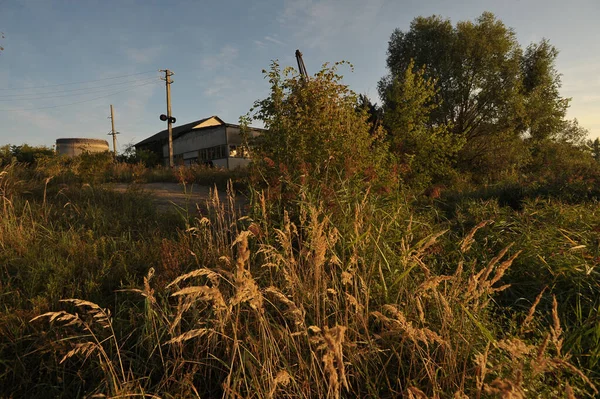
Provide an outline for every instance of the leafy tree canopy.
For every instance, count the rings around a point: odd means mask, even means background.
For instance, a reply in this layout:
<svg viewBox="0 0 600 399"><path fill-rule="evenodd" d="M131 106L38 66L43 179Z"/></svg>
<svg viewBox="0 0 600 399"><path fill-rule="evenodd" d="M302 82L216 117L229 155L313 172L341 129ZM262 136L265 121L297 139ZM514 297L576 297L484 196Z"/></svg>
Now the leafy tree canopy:
<svg viewBox="0 0 600 399"><path fill-rule="evenodd" d="M401 78L394 78L386 92L384 111L384 124L387 131L391 150L399 158L400 164L404 166L405 178L413 184L424 186L434 181L438 182L453 173L453 158L464 143L463 136L450 134L451 124L430 124L431 114L437 111L441 105L435 101L436 92L435 80L424 78L426 69L422 68L413 73L414 66L411 62Z"/></svg>
<svg viewBox="0 0 600 399"><path fill-rule="evenodd" d="M546 40L532 44L524 50L520 46L512 29L506 26L491 13L485 12L474 21L462 21L454 25L449 20L436 16L415 18L407 31L396 29L390 37L387 61L389 73L379 83L380 96L386 104L391 99L389 92L406 78L405 72L410 68L415 72L422 70L423 79L432 81L436 92L429 101L437 106L429 113L429 126L446 126L451 133L464 138L466 142L459 155L462 165L472 169L506 167L525 157L513 148L525 135L537 140L557 138L568 127L564 119L569 100L560 96L560 76L555 69L555 61L558 51ZM396 108L392 105L385 108L392 111Z"/></svg>

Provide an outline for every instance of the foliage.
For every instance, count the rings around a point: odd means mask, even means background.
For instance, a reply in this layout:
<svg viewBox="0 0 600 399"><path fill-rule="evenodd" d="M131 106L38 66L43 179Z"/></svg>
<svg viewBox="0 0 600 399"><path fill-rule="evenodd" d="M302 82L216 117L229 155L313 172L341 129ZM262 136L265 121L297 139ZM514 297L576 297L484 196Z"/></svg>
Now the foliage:
<svg viewBox="0 0 600 399"><path fill-rule="evenodd" d="M436 89L434 80L424 78L425 68L413 73L414 65L410 62L402 78L395 78L386 91L384 114L384 124L392 153L397 156L407 172L405 179L414 186L426 186L433 181L438 183L443 181L454 173L454 158L464 143L462 136L450 134L451 126L444 124L431 124L430 117L441 105L435 102Z"/></svg>
<svg viewBox="0 0 600 399"><path fill-rule="evenodd" d="M117 161L132 164L136 164L140 163L147 167L154 167L160 165L160 158L156 153L149 150L143 149L136 149L132 143L126 146L125 151L117 156Z"/></svg>
<svg viewBox="0 0 600 399"><path fill-rule="evenodd" d="M253 153L255 168L273 187L284 181L292 186L302 181L312 181L321 186L328 187L335 182L338 175L352 177L356 181L373 180L375 175L387 172L384 168L386 157L380 131L372 134L366 111L356 112L357 98L341 81L342 77L337 73L338 62L332 66L325 65L314 77L308 78L293 74L293 69L287 68L282 72L277 62L273 62L269 72L265 71L271 86L270 96L255 103L253 118L263 121L266 131L256 141Z"/></svg>
<svg viewBox="0 0 600 399"><path fill-rule="evenodd" d="M481 127L490 120L501 120L509 109L515 108L514 99L518 86L519 64L521 52L514 33L490 13L484 13L474 23L469 21L458 22L455 28L449 21L436 16L427 18L419 17L412 21L409 32L394 31L389 44L387 64L391 75L379 83L384 90L389 83L388 79L398 76L402 76L414 59L414 68L425 68L425 77L436 79L437 95L442 105L432 115L432 123L442 123L453 122L453 132L465 134L470 138L484 134Z"/></svg>
<svg viewBox="0 0 600 399"><path fill-rule="evenodd" d="M166 182L180 183L189 185L196 184L207 186L216 186L223 190L227 188L228 182L232 181L237 190L245 187L248 176L248 170L229 170L218 168L211 168L201 165L172 168L159 166L153 167L146 167L142 162L132 163L114 160L111 152L97 153L84 153L76 157L61 156L52 153L48 155L41 150L34 155L35 163L28 169L39 178L50 179L64 184L107 183L143 183ZM17 158L11 155L10 146L0 147L0 160L6 152L9 162L17 162Z"/></svg>
<svg viewBox="0 0 600 399"><path fill-rule="evenodd" d="M557 142L561 142L566 143L577 147L582 150L589 134L589 131L580 125L577 119L571 120L564 120L559 129L551 139Z"/></svg>
<svg viewBox="0 0 600 399"><path fill-rule="evenodd" d="M357 112L362 112L366 111L368 116L368 122L371 127L371 134L375 135L379 132L379 128L382 124L383 118L383 109L379 106L371 101L367 96L363 94L359 94L357 101L357 106L356 108Z"/></svg>
<svg viewBox="0 0 600 399"><path fill-rule="evenodd" d="M600 166L590 154L586 153L579 148L566 142L555 142L547 140L532 145L532 162L525 171L528 183L537 185L539 187L544 187L555 195L566 200L581 200L587 198L593 198L600 199Z"/></svg>
<svg viewBox="0 0 600 399"><path fill-rule="evenodd" d="M569 99L561 98L559 91L561 86L560 77L555 67L555 62L559 51L544 38L540 43L533 43L527 47L521 61L521 65L523 76L523 92L525 96L526 124L530 136L537 140L552 138L562 130L566 113L569 103Z"/></svg>
<svg viewBox="0 0 600 399"><path fill-rule="evenodd" d="M106 181L106 178L109 173L111 168L114 163L114 158L111 152L106 151L104 152L93 153L83 152L78 158L79 163L78 166L78 172L83 181L91 183L96 183Z"/></svg>
<svg viewBox="0 0 600 399"><path fill-rule="evenodd" d="M600 162L600 138L596 138L595 140L588 140L586 143L587 148L590 153L597 162Z"/></svg>
<svg viewBox="0 0 600 399"><path fill-rule="evenodd" d="M5 165L13 161L31 164L33 163L42 157L50 157L54 155L54 150L45 146L32 146L25 144L21 145L5 145L0 148L0 166Z"/></svg>
<svg viewBox="0 0 600 399"><path fill-rule="evenodd" d="M416 73L423 67L423 77L435 83L435 103L439 106L430 112L429 123L433 126L448 126L453 134L466 138L465 144L459 154L459 165L462 171L488 178L519 168L528 162L527 147L522 139L524 134L537 140L556 139L572 128L564 119L569 101L560 96L560 76L554 67L558 51L545 40L532 44L524 51L517 41L515 32L506 26L491 13L485 12L473 22L462 21L453 26L450 21L437 16L415 18L408 31L395 30L389 42L387 65L390 73L380 81L379 88L382 98L387 99L386 94L397 78L401 80L409 67Z"/></svg>

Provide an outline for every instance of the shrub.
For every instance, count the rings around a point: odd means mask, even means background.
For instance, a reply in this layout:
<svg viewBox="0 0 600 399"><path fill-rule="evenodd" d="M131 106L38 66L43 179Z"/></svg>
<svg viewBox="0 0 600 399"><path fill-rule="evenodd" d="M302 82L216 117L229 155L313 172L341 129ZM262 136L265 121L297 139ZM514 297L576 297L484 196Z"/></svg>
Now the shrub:
<svg viewBox="0 0 600 399"><path fill-rule="evenodd" d="M344 181L350 179L362 187L373 183L382 187L391 182L388 178L392 169L379 129L373 136L366 111L357 111L357 96L341 83L342 76L337 73L337 68L341 63L337 63L332 66L324 65L323 69L310 78L293 74L293 69L287 68L281 71L277 62L273 62L270 71L265 73L271 85L270 97L256 102L252 117L264 123L266 131L256 139L253 155L253 163L257 174L265 179L272 192L280 192L283 197L295 198L297 193L293 189L299 184L317 185L328 192L338 183L340 175Z"/></svg>

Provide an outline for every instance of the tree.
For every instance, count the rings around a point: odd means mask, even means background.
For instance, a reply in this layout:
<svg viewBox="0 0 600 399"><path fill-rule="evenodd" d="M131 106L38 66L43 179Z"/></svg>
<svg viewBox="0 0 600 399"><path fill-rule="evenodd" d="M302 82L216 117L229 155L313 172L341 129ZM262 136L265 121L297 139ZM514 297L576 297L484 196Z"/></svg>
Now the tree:
<svg viewBox="0 0 600 399"><path fill-rule="evenodd" d="M365 94L359 94L357 101L357 112L367 112L368 118L368 122L371 126L371 133L374 134L378 133L383 119L383 109L375 103L373 103Z"/></svg>
<svg viewBox="0 0 600 399"><path fill-rule="evenodd" d="M577 148L583 148L585 145L586 139L589 135L589 131L580 125L577 119L571 120L564 120L558 125L557 130L550 138L551 140L559 142L567 143Z"/></svg>
<svg viewBox="0 0 600 399"><path fill-rule="evenodd" d="M49 157L54 156L54 149L44 146L31 146L27 144L24 144L19 146L15 145L10 145L10 155L18 162L32 164L40 158L43 157Z"/></svg>
<svg viewBox="0 0 600 399"><path fill-rule="evenodd" d="M156 153L148 150L143 149L137 150L132 142L125 146L125 151L117 156L117 160L120 162L132 164L142 163L145 167L152 167L156 166L160 164L160 159Z"/></svg>
<svg viewBox="0 0 600 399"><path fill-rule="evenodd" d="M491 13L485 12L473 22L462 21L453 26L450 21L437 16L415 18L407 32L395 29L389 42L387 62L389 74L379 82L379 92L384 101L389 88L397 78L401 78L411 64L414 71L423 68L423 77L434 81L436 90L433 102L440 105L429 114L431 126L448 126L453 134L464 138L466 142L459 155L462 167L472 171L491 171L510 167L526 158L525 149L521 138L526 132L538 138L551 137L559 132L568 101L559 97L560 80L554 66L557 51L546 41L532 45L524 53L516 38L515 32L506 26Z"/></svg>
<svg viewBox="0 0 600 399"><path fill-rule="evenodd" d="M410 63L402 77L395 78L385 93L384 124L392 153L397 156L406 173L404 178L414 185L421 186L427 185L433 181L439 182L452 174L456 154L465 142L460 135L452 135L450 131L452 126L448 124L431 124L431 116L441 105L435 101L436 91L434 79L426 79L424 67L413 73L414 64Z"/></svg>
<svg viewBox="0 0 600 399"><path fill-rule="evenodd" d="M270 71L263 71L271 84L270 97L255 102L251 117L263 122L266 130L254 144L253 154L254 162L263 176L271 177L270 183L284 180L289 186L302 182L311 182L330 189L335 185L338 176L359 181L375 179L378 172L382 171L386 152L381 141L380 128L372 135L366 109L358 110L357 96L341 82L342 76L337 73L338 62L331 66L325 64L321 70L309 79L294 73L292 68L281 69L277 62L273 62Z"/></svg>
<svg viewBox="0 0 600 399"><path fill-rule="evenodd" d="M596 138L595 140L588 140L586 143L588 150L596 161L600 163L600 138Z"/></svg>
<svg viewBox="0 0 600 399"><path fill-rule="evenodd" d="M561 97L559 91L561 84L560 77L554 65L558 52L555 47L551 46L547 40L543 39L540 43L536 43L529 45L522 58L521 65L523 77L522 89L525 100L526 120L526 127L530 136L537 140L556 137L560 132L566 128L564 119L569 105L569 100Z"/></svg>
<svg viewBox="0 0 600 399"><path fill-rule="evenodd" d="M387 66L391 74L380 82L380 92L384 91L394 77L402 76L412 62L415 68L425 68L424 78L435 78L437 91L436 97L441 106L431 116L434 123L452 123L454 132L473 137L483 133L481 125L491 119L501 119L506 108L511 108L515 91L518 87L519 65L521 53L513 31L507 28L490 13L485 13L474 23L469 21L461 22L454 28L449 20L444 20L437 16L427 18L419 17L414 20L408 32L394 31L389 43Z"/></svg>

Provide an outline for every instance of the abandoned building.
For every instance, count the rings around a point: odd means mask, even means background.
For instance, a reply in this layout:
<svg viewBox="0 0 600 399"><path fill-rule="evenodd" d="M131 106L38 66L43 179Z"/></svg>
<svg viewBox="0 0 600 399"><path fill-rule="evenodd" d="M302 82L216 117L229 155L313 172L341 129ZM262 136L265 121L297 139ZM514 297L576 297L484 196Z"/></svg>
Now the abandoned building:
<svg viewBox="0 0 600 399"><path fill-rule="evenodd" d="M208 118L203 119L172 128L173 148L173 156L175 165L184 165L203 164L230 169L246 166L250 162L248 151L238 125L226 123L216 115ZM169 165L168 130L164 130L134 145L137 151L144 150L156 153L165 165ZM249 139L258 136L264 129L254 128L249 128Z"/></svg>

